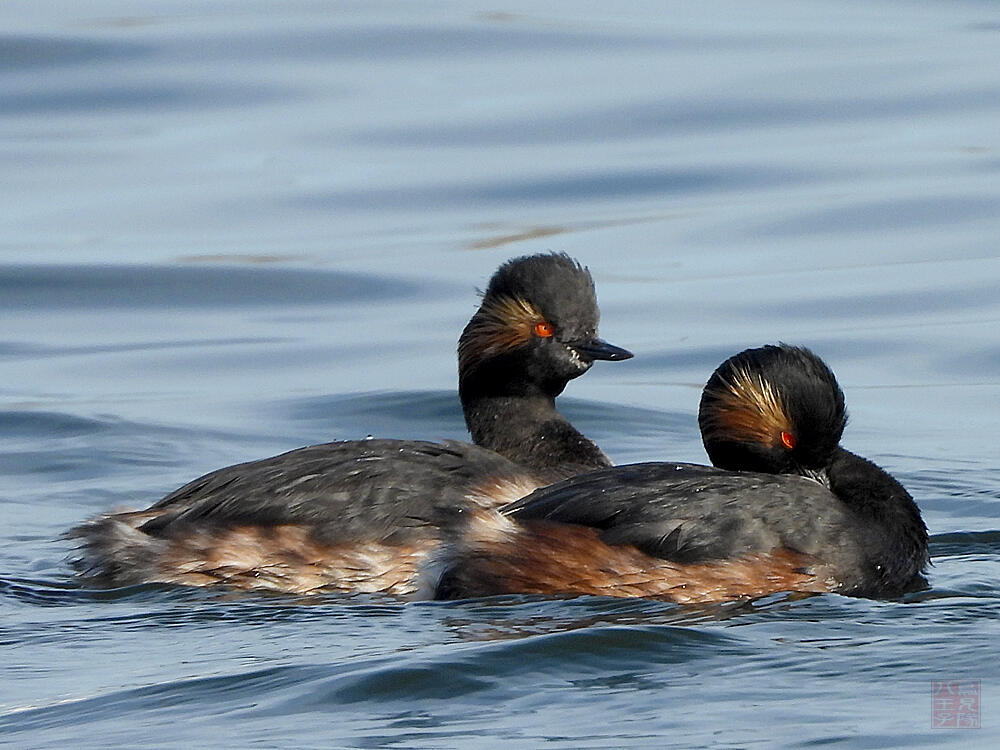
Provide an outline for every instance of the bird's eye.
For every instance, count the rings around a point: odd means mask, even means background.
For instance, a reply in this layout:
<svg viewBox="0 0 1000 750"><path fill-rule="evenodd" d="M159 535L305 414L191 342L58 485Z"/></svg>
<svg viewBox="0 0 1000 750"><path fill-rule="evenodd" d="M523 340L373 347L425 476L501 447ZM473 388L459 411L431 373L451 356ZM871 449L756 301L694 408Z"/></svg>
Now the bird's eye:
<svg viewBox="0 0 1000 750"><path fill-rule="evenodd" d="M554 334L554 327L549 323L545 321L539 321L534 326L534 334L539 337L544 338L552 337Z"/></svg>
<svg viewBox="0 0 1000 750"><path fill-rule="evenodd" d="M795 435L789 432L781 431L780 437L782 444L789 450L793 450L796 445L796 439Z"/></svg>

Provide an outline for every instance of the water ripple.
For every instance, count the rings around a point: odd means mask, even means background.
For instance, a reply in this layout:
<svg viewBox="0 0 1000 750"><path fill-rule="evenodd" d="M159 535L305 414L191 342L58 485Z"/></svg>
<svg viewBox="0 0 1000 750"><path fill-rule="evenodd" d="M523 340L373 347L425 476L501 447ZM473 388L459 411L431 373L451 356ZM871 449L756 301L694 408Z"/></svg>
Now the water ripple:
<svg viewBox="0 0 1000 750"><path fill-rule="evenodd" d="M132 43L51 36L0 34L0 70L6 73L44 68L79 65L84 63L133 61L138 58L151 54L151 47Z"/></svg>
<svg viewBox="0 0 1000 750"><path fill-rule="evenodd" d="M311 270L235 267L48 265L0 265L0 308L9 310L70 309L196 308L257 307L345 304L386 299L409 299L427 291L423 285L382 276Z"/></svg>

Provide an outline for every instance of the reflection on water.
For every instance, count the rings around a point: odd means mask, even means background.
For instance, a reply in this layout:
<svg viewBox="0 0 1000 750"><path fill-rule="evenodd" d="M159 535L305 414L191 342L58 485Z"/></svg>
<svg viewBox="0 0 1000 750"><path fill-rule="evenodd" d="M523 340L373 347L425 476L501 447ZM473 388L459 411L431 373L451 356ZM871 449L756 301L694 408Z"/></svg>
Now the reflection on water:
<svg viewBox="0 0 1000 750"><path fill-rule="evenodd" d="M968 745L968 734L930 729L931 680L981 679L984 741L995 734L995 637L1000 559L996 447L1000 305L999 12L990 4L810 4L786 2L561 7L515 0L500 11L403 3L207 3L38 2L0 8L0 496L0 644L0 739L18 747L89 746L477 747L487 744L560 747ZM811 346L837 370L852 414L844 444L886 466L914 492L932 531L931 588L895 602L787 596L698 608L635 600L504 598L468 602L405 604L362 597L303 600L145 586L112 591L83 590L68 576L66 528L108 507L143 507L203 471L319 441L367 436L466 439L456 388L455 342L493 268L514 254L563 249L591 266L602 306L601 335L637 353L633 361L595 368L568 386L560 408L618 462L658 459L704 461L695 419L699 390L714 366L741 348L778 340Z"/></svg>

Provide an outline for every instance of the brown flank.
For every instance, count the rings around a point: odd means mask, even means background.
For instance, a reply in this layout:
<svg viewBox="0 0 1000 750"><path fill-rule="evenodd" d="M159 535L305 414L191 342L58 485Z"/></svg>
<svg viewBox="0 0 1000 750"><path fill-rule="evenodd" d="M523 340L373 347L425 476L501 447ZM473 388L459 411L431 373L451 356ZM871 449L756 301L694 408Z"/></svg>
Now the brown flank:
<svg viewBox="0 0 1000 750"><path fill-rule="evenodd" d="M297 525L283 525L268 527L248 525L215 530L189 529L172 537L155 563L158 581L193 586L224 585L239 589L251 589L300 594L331 592L372 593L406 596L416 592L418 568L435 542L431 540L395 545L379 541L334 545L312 540L309 528Z"/></svg>
<svg viewBox="0 0 1000 750"><path fill-rule="evenodd" d="M823 592L834 590L836 583L809 572L810 561L806 556L783 548L767 554L708 563L679 564L646 555L632 546L610 546L601 541L597 529L542 521L514 522L496 513L480 512L472 519L462 539L452 549L447 563L449 595L463 598L511 593L554 595L587 595L654 598L681 603L697 603L751 598L784 591Z"/></svg>

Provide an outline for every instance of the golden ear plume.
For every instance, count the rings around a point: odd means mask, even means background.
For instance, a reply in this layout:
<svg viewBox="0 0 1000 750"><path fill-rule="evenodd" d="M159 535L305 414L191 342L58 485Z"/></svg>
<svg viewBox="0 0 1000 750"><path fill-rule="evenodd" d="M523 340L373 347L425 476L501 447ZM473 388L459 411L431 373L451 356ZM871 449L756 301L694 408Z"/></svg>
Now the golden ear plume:
<svg viewBox="0 0 1000 750"><path fill-rule="evenodd" d="M507 296L499 296L484 299L483 304L468 325L460 339L458 351L460 371L466 372L492 356L525 345L531 338L534 325L545 320L541 312L529 302L519 297Z"/></svg>
<svg viewBox="0 0 1000 750"><path fill-rule="evenodd" d="M780 397L772 385L759 375L743 367L737 367L721 380L721 384L709 392L715 402L709 411L705 426L714 438L750 442L766 445L776 445L781 439L782 432L794 434L794 430Z"/></svg>

